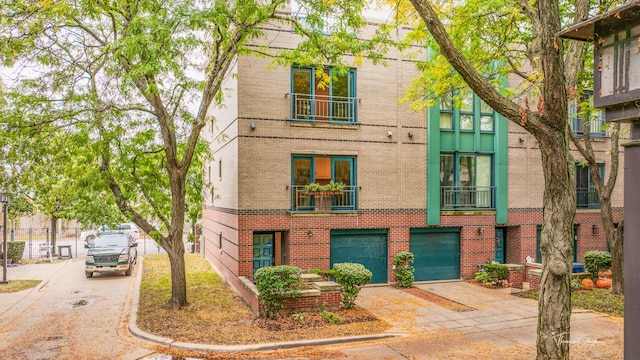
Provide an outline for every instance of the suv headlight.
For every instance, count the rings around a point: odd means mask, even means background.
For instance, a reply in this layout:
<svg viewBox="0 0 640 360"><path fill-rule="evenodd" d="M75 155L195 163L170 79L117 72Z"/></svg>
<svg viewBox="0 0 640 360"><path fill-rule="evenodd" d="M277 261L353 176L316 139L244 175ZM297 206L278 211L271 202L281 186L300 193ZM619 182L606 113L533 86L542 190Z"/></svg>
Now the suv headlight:
<svg viewBox="0 0 640 360"><path fill-rule="evenodd" d="M118 261L121 262L127 262L129 259L129 255L127 254L123 254L119 255Z"/></svg>
<svg viewBox="0 0 640 360"><path fill-rule="evenodd" d="M87 255L86 258L86 263L93 263L95 262L94 257L93 255Z"/></svg>

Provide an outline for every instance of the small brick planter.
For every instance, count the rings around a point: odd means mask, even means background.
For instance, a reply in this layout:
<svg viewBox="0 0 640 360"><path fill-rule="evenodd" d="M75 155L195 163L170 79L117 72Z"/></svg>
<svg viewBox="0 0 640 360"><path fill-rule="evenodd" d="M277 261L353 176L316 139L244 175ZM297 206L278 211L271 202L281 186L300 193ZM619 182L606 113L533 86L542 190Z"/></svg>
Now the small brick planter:
<svg viewBox="0 0 640 360"><path fill-rule="evenodd" d="M337 283L333 281L323 281L321 276L313 274L301 274L301 282L307 285L308 289L302 290L300 298L288 300L280 311L285 312L311 311L321 309L332 311L340 309L342 297L340 292L341 286ZM245 301L256 315L263 315L263 309L259 302L257 287L250 280L245 277L240 277L243 286L240 290Z"/></svg>

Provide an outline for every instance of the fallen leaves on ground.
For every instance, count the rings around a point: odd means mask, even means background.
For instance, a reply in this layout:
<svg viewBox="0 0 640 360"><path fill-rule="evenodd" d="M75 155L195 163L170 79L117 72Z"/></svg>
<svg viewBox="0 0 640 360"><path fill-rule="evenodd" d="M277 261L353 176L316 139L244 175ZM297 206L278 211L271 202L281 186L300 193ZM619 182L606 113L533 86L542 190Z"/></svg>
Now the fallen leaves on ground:
<svg viewBox="0 0 640 360"><path fill-rule="evenodd" d="M235 345L304 340L375 334L381 334L392 326L380 320L362 308L344 309L331 312L340 319L340 323L331 323L322 316L321 311L302 312L293 314L280 314L274 319L258 318L249 308L220 278L205 260L196 255L186 254L186 262L188 307L178 311L166 309L163 305L167 302L171 294L168 258L162 255L146 256L143 262L144 267L143 279L140 288L140 297L137 324L141 329L149 333L183 342L222 345Z"/></svg>

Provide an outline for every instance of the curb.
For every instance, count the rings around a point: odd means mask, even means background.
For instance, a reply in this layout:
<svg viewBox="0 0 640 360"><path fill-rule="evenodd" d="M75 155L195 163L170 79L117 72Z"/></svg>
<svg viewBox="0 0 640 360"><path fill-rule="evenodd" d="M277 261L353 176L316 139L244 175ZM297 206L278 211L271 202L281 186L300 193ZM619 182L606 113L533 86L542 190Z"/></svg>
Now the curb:
<svg viewBox="0 0 640 360"><path fill-rule="evenodd" d="M288 349L306 346L316 346L376 340L406 336L405 334L392 333L388 333L337 338L318 339L286 342L267 343L244 345L216 345L193 343L179 342L172 339L154 335L146 332L139 328L136 323L137 319L137 313L139 302L139 288L141 283L143 258L140 258L135 285L133 288L134 293L132 299L128 328L129 333L136 338L145 341L175 349L182 350L189 350L202 353L211 352L239 352L262 351Z"/></svg>

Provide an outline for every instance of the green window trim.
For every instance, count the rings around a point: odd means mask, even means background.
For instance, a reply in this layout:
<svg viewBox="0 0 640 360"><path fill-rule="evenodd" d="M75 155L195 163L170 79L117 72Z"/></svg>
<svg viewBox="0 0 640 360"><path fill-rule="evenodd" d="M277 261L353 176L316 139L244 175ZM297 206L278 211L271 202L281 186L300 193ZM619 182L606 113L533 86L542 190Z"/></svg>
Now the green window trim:
<svg viewBox="0 0 640 360"><path fill-rule="evenodd" d="M359 100L356 96L356 70L352 69L342 72L336 68L330 67L322 69L318 69L311 67L303 67L293 66L291 70L291 83L290 92L285 96L290 97L290 120L306 122L324 122L340 124L356 124ZM324 76L317 71L324 72L329 78L329 84L323 82Z"/></svg>

